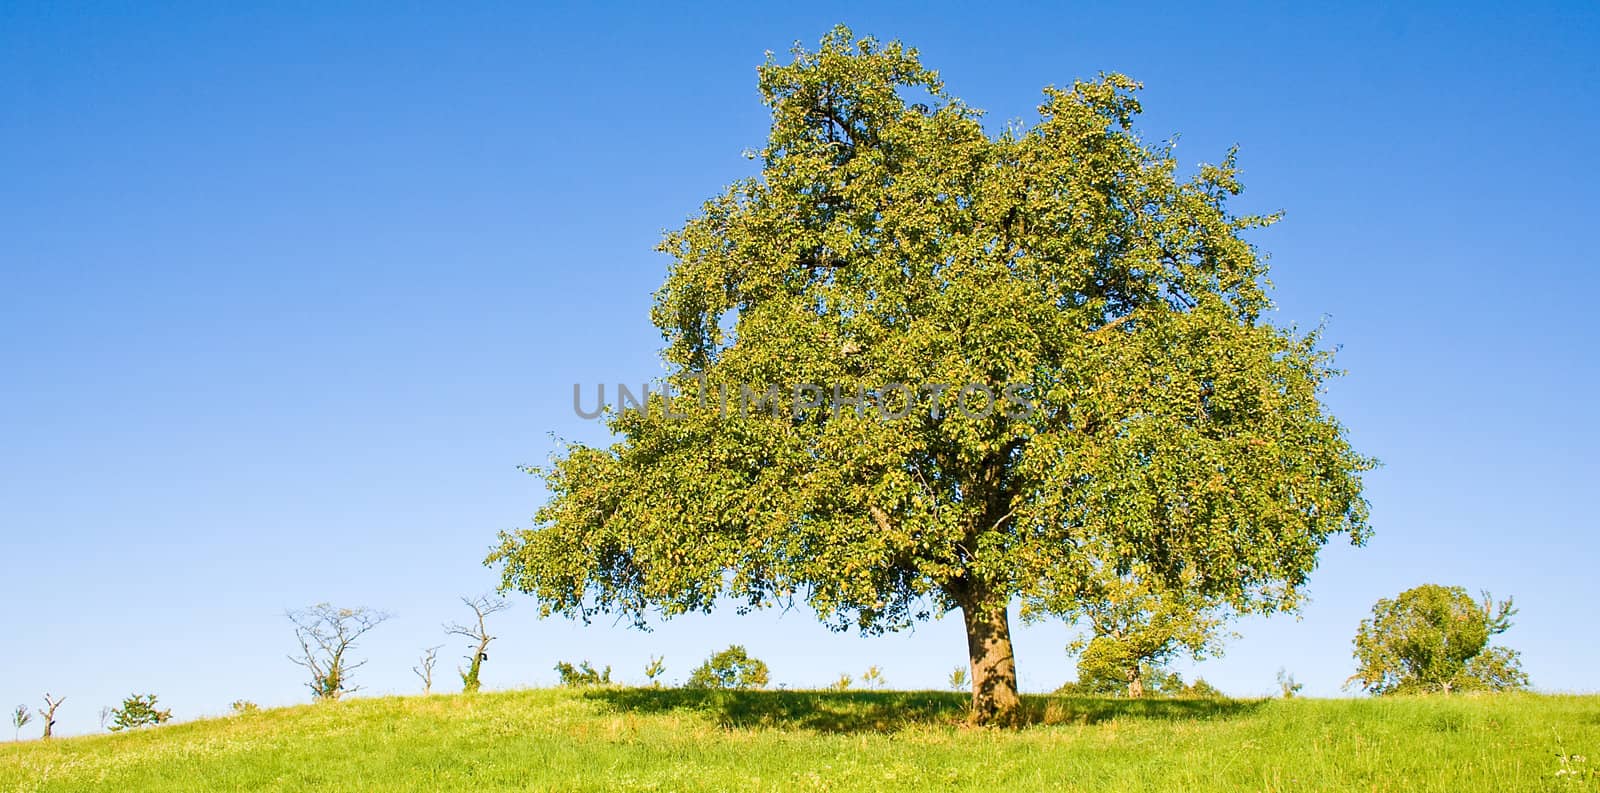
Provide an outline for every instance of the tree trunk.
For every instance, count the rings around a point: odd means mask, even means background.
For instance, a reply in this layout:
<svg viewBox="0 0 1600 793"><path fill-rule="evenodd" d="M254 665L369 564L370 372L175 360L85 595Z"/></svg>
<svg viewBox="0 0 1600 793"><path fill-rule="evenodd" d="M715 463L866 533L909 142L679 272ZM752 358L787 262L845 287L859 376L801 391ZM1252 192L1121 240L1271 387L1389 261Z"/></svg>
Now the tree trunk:
<svg viewBox="0 0 1600 793"><path fill-rule="evenodd" d="M1142 671L1139 665L1135 664L1127 671L1127 694L1129 698L1142 698L1144 691L1144 687L1142 677Z"/></svg>
<svg viewBox="0 0 1600 793"><path fill-rule="evenodd" d="M973 598L961 604L967 637L971 667L972 701L969 723L982 725L1013 726L1019 723L1021 715L1021 702L1018 694L1014 657L1009 628L1009 621L1005 603L989 603L985 598Z"/></svg>

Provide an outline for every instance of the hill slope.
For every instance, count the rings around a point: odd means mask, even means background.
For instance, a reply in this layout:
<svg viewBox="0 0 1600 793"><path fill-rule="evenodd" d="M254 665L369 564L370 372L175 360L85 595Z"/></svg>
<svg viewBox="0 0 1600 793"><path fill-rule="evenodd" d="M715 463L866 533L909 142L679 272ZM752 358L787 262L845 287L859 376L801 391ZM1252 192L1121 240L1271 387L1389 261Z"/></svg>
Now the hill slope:
<svg viewBox="0 0 1600 793"><path fill-rule="evenodd" d="M228 790L413 791L580 790L870 790L933 789L1133 791L1494 790L1599 789L1600 697L1513 695L1497 697L1369 700L1129 701L1034 697L1028 703L1039 724L1021 731L972 730L958 725L963 698L954 694L902 692L823 693L812 692L696 693L678 689L521 690L477 695L363 699L166 726L141 732L0 745L0 791L224 791Z"/></svg>

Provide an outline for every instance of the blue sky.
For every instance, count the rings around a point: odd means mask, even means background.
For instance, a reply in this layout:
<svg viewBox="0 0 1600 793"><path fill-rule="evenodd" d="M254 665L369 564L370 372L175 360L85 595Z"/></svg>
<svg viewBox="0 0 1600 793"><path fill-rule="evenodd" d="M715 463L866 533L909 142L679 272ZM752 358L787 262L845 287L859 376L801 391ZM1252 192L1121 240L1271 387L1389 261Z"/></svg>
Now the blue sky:
<svg viewBox="0 0 1600 793"><path fill-rule="evenodd" d="M552 435L599 441L599 428L572 415L571 383L643 381L661 372L647 306L668 265L652 245L751 164L740 155L766 134L753 74L765 51L814 42L835 23L913 44L992 125L1032 117L1041 87L1116 69L1147 83L1142 131L1153 140L1180 132L1179 157L1192 166L1240 145L1247 210L1287 210L1286 221L1254 238L1272 256L1278 323L1326 324L1348 374L1327 397L1360 449L1385 463L1367 478L1376 535L1366 548L1328 547L1303 616L1244 622L1225 656L1195 670L1231 694L1266 694L1283 666L1316 695L1334 695L1353 669L1349 639L1375 600L1427 581L1515 595L1522 612L1506 636L1542 690L1593 690L1595 573L1596 387L1594 185L1600 173L1600 8L1582 3L1497 9L1471 4L1290 13L1253 6L967 8L792 4L787 9L608 7L295 5L221 14L214 5L0 3L0 603L0 707L63 694L62 731L93 731L98 709L134 692L155 691L180 719L223 712L238 697L273 705L307 700L283 609L323 601L381 607L397 615L365 640L359 681L373 694L416 690L410 668L421 648L445 642L439 622L464 616L456 596L491 590L498 578L480 564L497 531L527 525L543 491L516 467L545 460ZM877 663L895 687L936 687L964 657L958 618L877 640L829 633L806 613L689 617L648 632L538 618L529 598L501 616L485 677L490 688L551 683L555 661L591 659L637 681L649 655L664 655L673 681L713 650L737 641L770 662L776 681L816 686ZM1073 676L1061 625L1018 632L1023 687L1045 691ZM442 678L462 652L448 645Z"/></svg>

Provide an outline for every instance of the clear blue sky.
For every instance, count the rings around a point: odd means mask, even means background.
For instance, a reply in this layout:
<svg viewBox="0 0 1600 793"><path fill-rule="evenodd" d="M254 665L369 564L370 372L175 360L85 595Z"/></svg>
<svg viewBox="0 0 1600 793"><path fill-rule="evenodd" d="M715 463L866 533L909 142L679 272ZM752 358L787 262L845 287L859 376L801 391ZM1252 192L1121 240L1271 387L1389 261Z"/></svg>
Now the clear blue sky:
<svg viewBox="0 0 1600 793"><path fill-rule="evenodd" d="M97 710L132 692L154 691L182 718L219 713L236 697L273 705L306 700L283 608L322 601L383 607L398 615L366 640L360 680L374 693L412 691L418 649L445 641L438 623L463 615L455 596L490 590L498 579L480 563L498 530L526 526L543 493L516 465L545 460L551 435L598 441L597 427L572 416L571 383L641 381L660 373L647 307L668 263L651 246L751 164L740 155L766 133L753 73L764 52L815 41L834 23L910 43L995 125L1032 115L1041 87L1117 69L1146 82L1146 136L1180 134L1184 162L1212 161L1238 143L1250 210L1287 209L1287 220L1255 238L1272 256L1279 322L1327 323L1348 372L1327 398L1362 450L1386 464L1367 479L1377 534L1366 549L1328 548L1303 617L1246 622L1225 656L1197 670L1230 694L1264 694L1285 666L1315 695L1334 695L1352 668L1349 639L1374 600L1427 581L1515 595L1522 612L1506 637L1543 690L1595 690L1596 461L1595 255L1600 9L1587 2L1499 11L1475 4L1288 14L1245 6L901 8L792 3L786 11L644 5L538 12L521 6L291 5L222 15L215 6L0 4L0 707L63 694L62 730L94 730ZM817 685L879 663L893 686L937 686L965 657L955 618L880 640L830 634L805 613L682 618L651 633L538 619L528 598L499 621L485 678L493 688L551 683L556 659L593 659L636 681L649 654L666 654L670 680L728 642L744 642L788 685ZM1044 691L1073 676L1061 625L1024 628L1018 642L1023 686Z"/></svg>

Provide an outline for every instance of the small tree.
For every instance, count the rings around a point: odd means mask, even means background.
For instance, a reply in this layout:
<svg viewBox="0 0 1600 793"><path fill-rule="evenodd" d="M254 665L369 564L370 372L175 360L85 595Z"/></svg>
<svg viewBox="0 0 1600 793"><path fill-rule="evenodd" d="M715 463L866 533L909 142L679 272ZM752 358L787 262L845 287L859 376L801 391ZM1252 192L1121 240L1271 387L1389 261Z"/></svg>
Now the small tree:
<svg viewBox="0 0 1600 793"><path fill-rule="evenodd" d="M20 740L20 729L32 721L32 715L26 705L18 705L15 710L12 717L13 724L15 728L14 740Z"/></svg>
<svg viewBox="0 0 1600 793"><path fill-rule="evenodd" d="M171 719L171 710L157 709L157 696L153 694L138 695L134 694L125 699L120 708L113 710L111 730L117 731L161 724Z"/></svg>
<svg viewBox="0 0 1600 793"><path fill-rule="evenodd" d="M463 669L458 669L465 693L476 693L481 687L480 675L481 666L488 658L486 650L490 642L495 638L486 631L486 616L510 608L510 602L485 595L474 598L462 597L461 601L474 612L475 622L467 624L452 623L445 626L446 633L469 638L471 654L465 657L469 664Z"/></svg>
<svg viewBox="0 0 1600 793"><path fill-rule="evenodd" d="M886 684L881 668L875 665L868 668L864 673L861 679L862 684L869 688L883 688Z"/></svg>
<svg viewBox="0 0 1600 793"><path fill-rule="evenodd" d="M652 688L661 688L661 683L659 679L663 674L665 670L663 657L656 657L652 656L645 670L646 675Z"/></svg>
<svg viewBox="0 0 1600 793"><path fill-rule="evenodd" d="M443 645L438 645L426 649L420 659L419 665L413 667L412 671L421 679L424 685L424 696L431 694L432 674L437 661L437 652Z"/></svg>
<svg viewBox="0 0 1600 793"><path fill-rule="evenodd" d="M1115 565L1103 561L1095 566L1095 573L1063 585L1053 585L1044 596L1026 601L1022 613L1029 620L1060 616L1070 622L1087 623L1088 633L1068 644L1068 651L1079 655L1078 682L1081 693L1108 694L1120 691L1133 699L1147 692L1172 694L1184 686L1167 667L1180 654L1196 658L1220 652L1226 608L1218 599L1202 596L1186 575L1175 584L1141 569L1118 572ZM1289 599L1275 601L1275 609L1292 609L1296 601Z"/></svg>
<svg viewBox="0 0 1600 793"><path fill-rule="evenodd" d="M606 685L611 683L611 666L606 666L603 671L595 669L586 659L576 667L567 662L558 662L555 669L558 673L561 685L567 687L579 687L599 685Z"/></svg>
<svg viewBox="0 0 1600 793"><path fill-rule="evenodd" d="M108 729L108 725L114 710L111 706L102 706L98 712L99 725L102 730Z"/></svg>
<svg viewBox="0 0 1600 793"><path fill-rule="evenodd" d="M744 647L737 645L733 645L710 657L699 667L694 670L686 684L687 688L746 689L761 689L768 684L768 667L764 662L748 655Z"/></svg>
<svg viewBox="0 0 1600 793"><path fill-rule="evenodd" d="M968 681L968 669L964 666L957 666L952 671L948 679L948 682L951 689L958 692L966 690Z"/></svg>
<svg viewBox="0 0 1600 793"><path fill-rule="evenodd" d="M1288 673L1285 669L1280 668L1277 674L1277 681L1283 698L1290 699L1296 697L1303 687L1303 684L1297 682L1292 674Z"/></svg>
<svg viewBox="0 0 1600 793"><path fill-rule="evenodd" d="M1427 584L1402 592L1396 599L1379 599L1370 618L1362 622L1354 641L1358 670L1347 682L1376 694L1522 689L1529 685L1516 651L1488 645L1490 638L1507 630L1516 611L1510 599L1497 603L1484 591L1481 602L1474 601L1464 588Z"/></svg>
<svg viewBox="0 0 1600 793"><path fill-rule="evenodd" d="M827 687L827 691L842 692L850 690L854 682L853 677L846 673L842 673L838 679Z"/></svg>
<svg viewBox="0 0 1600 793"><path fill-rule="evenodd" d="M233 701L230 706L230 709L233 714L239 716L256 714L260 712L260 708L258 704L248 700L242 699Z"/></svg>
<svg viewBox="0 0 1600 793"><path fill-rule="evenodd" d="M52 737L55 720L55 714L59 706L64 702L65 698L53 699L47 692L44 696L46 708L38 710L39 715L44 718L42 739L48 739Z"/></svg>
<svg viewBox="0 0 1600 793"><path fill-rule="evenodd" d="M360 637L388 619L390 614L366 608L342 608L321 603L304 609L287 611L286 615L295 626L295 634L301 648L300 654L288 656L291 661L306 668L312 677L308 684L316 701L331 701L360 688L350 685L350 674L367 662L351 662L347 655Z"/></svg>

